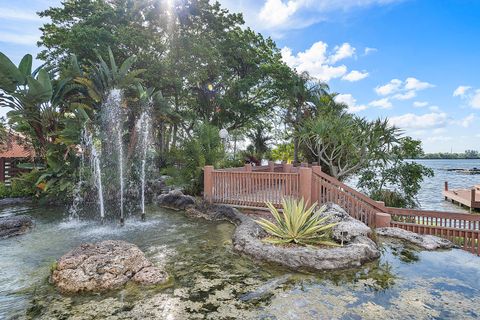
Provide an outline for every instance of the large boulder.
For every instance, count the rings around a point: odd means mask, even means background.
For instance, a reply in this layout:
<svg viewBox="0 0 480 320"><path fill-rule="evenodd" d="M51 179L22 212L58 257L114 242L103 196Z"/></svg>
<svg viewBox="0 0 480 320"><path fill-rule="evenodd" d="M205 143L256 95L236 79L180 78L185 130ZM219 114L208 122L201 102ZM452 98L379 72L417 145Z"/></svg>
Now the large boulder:
<svg viewBox="0 0 480 320"><path fill-rule="evenodd" d="M98 292L118 288L122 286L131 279L136 282L142 284L161 284L167 282L168 276L163 270L153 266L151 262L147 259L142 251L135 245L124 241L116 240L107 240L96 243L88 243L82 244L66 254L59 259L51 276L51 281L60 291L65 293L86 292Z"/></svg>
<svg viewBox="0 0 480 320"><path fill-rule="evenodd" d="M376 231L377 235L394 238L409 242L415 245L424 249L429 250L446 249L454 247L454 245L451 241L431 235L421 235L413 232L398 228L394 227L387 227L383 228L377 228Z"/></svg>
<svg viewBox="0 0 480 320"><path fill-rule="evenodd" d="M362 222L352 217L342 208L338 205L333 203L327 203L321 208L324 210L322 214L324 216L328 216L327 223L337 223L332 229L332 235L333 239L341 243L348 243L354 241L358 237L368 237L372 232L371 228L366 225Z"/></svg>
<svg viewBox="0 0 480 320"><path fill-rule="evenodd" d="M240 212L236 209L225 205L216 205L198 204L195 208L196 215L207 217L213 220L227 220L233 223L237 226L232 239L234 250L258 260L275 263L296 270L316 271L344 269L358 267L367 262L375 260L380 256L380 252L376 244L372 240L365 236L360 235L355 237L351 236L351 241L347 244L338 247L288 246L284 246L274 245L261 240L268 234L250 217ZM350 217L339 211L339 216L341 216L349 221Z"/></svg>
<svg viewBox="0 0 480 320"><path fill-rule="evenodd" d="M12 216L4 217L0 218L0 239L6 238L14 236L23 234L30 230L33 226L33 221L31 217L24 215L18 215L16 216Z"/></svg>
<svg viewBox="0 0 480 320"><path fill-rule="evenodd" d="M263 242L262 239L266 234L255 221L248 217L243 216L241 220L242 222L236 229L233 238L234 249L239 252L243 253L259 260L271 262L285 266L295 270L334 270L358 267L367 262L377 259L380 255L377 245L370 239L366 237L357 237L352 241L346 245L335 247L323 247L279 246Z"/></svg>
<svg viewBox="0 0 480 320"><path fill-rule="evenodd" d="M177 210L185 210L186 208L195 204L195 198L189 195L185 195L179 190L173 190L168 193L159 195L155 200L156 203L161 206Z"/></svg>

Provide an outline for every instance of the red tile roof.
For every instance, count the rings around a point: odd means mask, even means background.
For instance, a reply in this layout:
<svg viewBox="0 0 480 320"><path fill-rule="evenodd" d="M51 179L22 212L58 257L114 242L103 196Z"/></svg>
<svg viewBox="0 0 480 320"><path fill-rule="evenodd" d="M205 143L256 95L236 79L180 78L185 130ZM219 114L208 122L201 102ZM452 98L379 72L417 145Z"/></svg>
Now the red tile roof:
<svg viewBox="0 0 480 320"><path fill-rule="evenodd" d="M10 134L6 142L0 144L0 158L32 158L34 155L34 151L32 147L20 136L15 134Z"/></svg>

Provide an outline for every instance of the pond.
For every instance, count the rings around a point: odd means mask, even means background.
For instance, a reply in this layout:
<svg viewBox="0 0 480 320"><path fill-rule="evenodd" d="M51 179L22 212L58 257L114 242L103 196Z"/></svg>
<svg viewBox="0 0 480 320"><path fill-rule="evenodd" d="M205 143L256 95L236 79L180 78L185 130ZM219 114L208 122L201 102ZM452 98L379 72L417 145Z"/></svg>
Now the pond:
<svg viewBox="0 0 480 320"><path fill-rule="evenodd" d="M480 318L480 258L457 249L440 252L425 252L394 242L384 244L380 260L358 269L318 274L299 274L286 269L252 261L233 252L230 238L235 227L226 222L214 222L186 217L184 214L152 206L147 208L147 222L130 218L122 229L113 224L100 225L95 221L65 222L64 209L19 206L1 210L0 215L29 214L35 218L36 226L29 234L0 241L0 319L220 319L316 319L323 318L346 319L407 319ZM173 279L167 288L128 285L122 289L103 294L61 295L48 282L50 268L55 260L80 243L107 239L122 239L137 244L156 265L164 265Z"/></svg>

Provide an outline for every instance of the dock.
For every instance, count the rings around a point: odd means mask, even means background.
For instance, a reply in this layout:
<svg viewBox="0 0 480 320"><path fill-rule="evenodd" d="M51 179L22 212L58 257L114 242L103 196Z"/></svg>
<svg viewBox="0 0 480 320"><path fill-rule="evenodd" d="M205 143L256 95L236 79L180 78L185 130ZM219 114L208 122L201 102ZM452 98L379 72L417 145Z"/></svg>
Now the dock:
<svg viewBox="0 0 480 320"><path fill-rule="evenodd" d="M464 206L470 209L471 211L480 209L480 184L475 186L470 189L454 189L450 190L448 186L448 182L445 182L445 186L444 188L443 195L445 199L461 206Z"/></svg>

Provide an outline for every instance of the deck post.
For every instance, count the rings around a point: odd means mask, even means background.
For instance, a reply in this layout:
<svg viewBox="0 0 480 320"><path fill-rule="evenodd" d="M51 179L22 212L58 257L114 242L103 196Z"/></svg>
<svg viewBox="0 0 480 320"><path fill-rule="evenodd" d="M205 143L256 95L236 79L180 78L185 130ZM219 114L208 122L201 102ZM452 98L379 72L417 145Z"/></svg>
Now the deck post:
<svg viewBox="0 0 480 320"><path fill-rule="evenodd" d="M444 190L447 191L448 191L448 181L445 181L444 184Z"/></svg>
<svg viewBox="0 0 480 320"><path fill-rule="evenodd" d="M309 206L311 205L312 195L312 169L307 167L300 167L299 170L299 197L304 199L306 205Z"/></svg>
<svg viewBox="0 0 480 320"><path fill-rule="evenodd" d="M475 208L476 196L476 190L474 187L471 191L471 204L470 208L473 210Z"/></svg>
<svg viewBox="0 0 480 320"><path fill-rule="evenodd" d="M321 193L321 189L313 180L313 176L312 179L312 189L311 193L312 197L311 199L312 203L316 203L315 202L319 205L321 204L320 193ZM322 170L321 171L321 167L317 165L312 165L311 170L312 168L312 173L315 174L320 175Z"/></svg>
<svg viewBox="0 0 480 320"><path fill-rule="evenodd" d="M391 219L391 215L387 213L379 212L378 211L375 215L375 228L377 228L390 227Z"/></svg>
<svg viewBox="0 0 480 320"><path fill-rule="evenodd" d="M252 165L249 163L244 165L244 170L248 172L251 172L252 170Z"/></svg>
<svg viewBox="0 0 480 320"><path fill-rule="evenodd" d="M270 172L274 172L275 170L275 162L273 161L268 161L269 170Z"/></svg>
<svg viewBox="0 0 480 320"><path fill-rule="evenodd" d="M210 165L208 165L204 167L204 198L207 202L211 203L213 199L213 173L214 167Z"/></svg>
<svg viewBox="0 0 480 320"><path fill-rule="evenodd" d="M290 163L285 163L283 166L283 171L286 173L291 173L293 165Z"/></svg>

